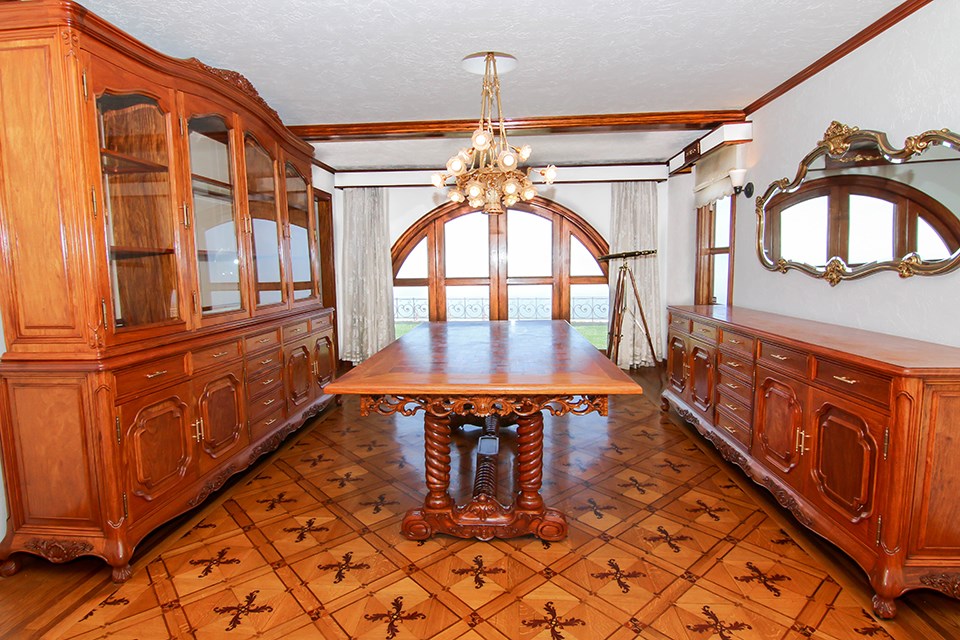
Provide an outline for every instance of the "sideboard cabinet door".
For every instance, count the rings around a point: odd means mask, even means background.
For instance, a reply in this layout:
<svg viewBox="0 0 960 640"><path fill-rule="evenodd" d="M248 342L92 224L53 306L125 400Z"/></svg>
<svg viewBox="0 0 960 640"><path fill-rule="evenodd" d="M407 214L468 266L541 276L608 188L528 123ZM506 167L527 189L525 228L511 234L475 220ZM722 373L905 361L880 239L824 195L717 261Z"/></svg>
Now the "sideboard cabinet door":
<svg viewBox="0 0 960 640"><path fill-rule="evenodd" d="M754 429L753 454L767 467L798 490L802 485L802 472L798 472L804 443L804 410L807 388L805 384L758 366L757 373L757 405Z"/></svg>
<svg viewBox="0 0 960 640"><path fill-rule="evenodd" d="M199 462L202 473L218 465L220 460L227 457L247 444L245 424L245 400L242 371L242 364L237 363L228 371L211 374L194 382L198 420L199 446Z"/></svg>

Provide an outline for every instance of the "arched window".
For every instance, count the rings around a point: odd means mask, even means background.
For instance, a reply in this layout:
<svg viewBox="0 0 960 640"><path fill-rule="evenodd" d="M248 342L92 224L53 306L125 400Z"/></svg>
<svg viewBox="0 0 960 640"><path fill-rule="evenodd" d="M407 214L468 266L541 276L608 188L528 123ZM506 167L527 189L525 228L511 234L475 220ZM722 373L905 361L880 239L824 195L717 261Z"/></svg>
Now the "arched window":
<svg viewBox="0 0 960 640"><path fill-rule="evenodd" d="M464 204L447 204L434 209L407 230L392 246L395 316L398 336L423 321L567 319L601 349L606 343L608 303L607 265L596 260L608 251L607 242L576 213L541 197L527 203L519 203L501 215L486 215Z"/></svg>
<svg viewBox="0 0 960 640"><path fill-rule="evenodd" d="M874 262L888 262L898 260L915 251L925 261L945 260L960 248L960 220L940 202L910 185L882 177L861 175L839 175L806 182L797 192L775 196L767 207L768 223L765 228L765 247L774 260L781 259L822 267L835 255L851 266Z"/></svg>

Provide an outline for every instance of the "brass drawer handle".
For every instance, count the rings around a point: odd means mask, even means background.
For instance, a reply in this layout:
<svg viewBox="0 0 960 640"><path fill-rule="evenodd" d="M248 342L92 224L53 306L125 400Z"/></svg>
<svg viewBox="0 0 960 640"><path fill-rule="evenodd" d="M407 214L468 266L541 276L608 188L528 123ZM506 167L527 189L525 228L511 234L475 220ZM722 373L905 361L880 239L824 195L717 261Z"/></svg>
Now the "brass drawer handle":
<svg viewBox="0 0 960 640"><path fill-rule="evenodd" d="M268 358L264 360L259 361L261 365L264 365L268 364L273 361L273 358Z"/></svg>
<svg viewBox="0 0 960 640"><path fill-rule="evenodd" d="M277 420L277 418L271 418L270 420L266 421L264 426L269 426L276 422Z"/></svg>
<svg viewBox="0 0 960 640"><path fill-rule="evenodd" d="M266 337L258 340L257 343L262 344L272 341L270 337Z"/></svg>
<svg viewBox="0 0 960 640"><path fill-rule="evenodd" d="M731 367L734 368L739 368L741 365L739 363L733 362L727 362L726 364Z"/></svg>
<svg viewBox="0 0 960 640"><path fill-rule="evenodd" d="M164 375L169 372L166 370L159 370L149 374L144 375L147 379L151 379Z"/></svg>
<svg viewBox="0 0 960 640"><path fill-rule="evenodd" d="M698 332L705 334L709 334L713 332L709 329L701 328L697 330L700 331Z"/></svg>
<svg viewBox="0 0 960 640"><path fill-rule="evenodd" d="M265 406L268 406L272 404L276 401L276 398L270 398L262 403L264 407Z"/></svg>
<svg viewBox="0 0 960 640"><path fill-rule="evenodd" d="M729 383L725 383L727 387L731 388L732 389L738 389L741 387L740 386L733 383L727 382Z"/></svg>
<svg viewBox="0 0 960 640"><path fill-rule="evenodd" d="M742 344L742 341L735 339L732 338L727 341L731 344L738 344L736 345Z"/></svg>
<svg viewBox="0 0 960 640"><path fill-rule="evenodd" d="M297 327L291 330L292 333L297 333L303 331L303 328L301 327Z"/></svg>
<svg viewBox="0 0 960 640"><path fill-rule="evenodd" d="M274 382L274 379L272 378L265 380L260 383L265 386L270 384Z"/></svg>
<svg viewBox="0 0 960 640"><path fill-rule="evenodd" d="M724 425L722 425L725 430L732 434L736 434L736 430L728 426Z"/></svg>
<svg viewBox="0 0 960 640"><path fill-rule="evenodd" d="M725 402L724 406L734 412L738 411L738 407L734 405Z"/></svg>
<svg viewBox="0 0 960 640"><path fill-rule="evenodd" d="M789 359L788 357L777 354L772 354L771 352L770 357L771 357L780 361L785 361Z"/></svg>
<svg viewBox="0 0 960 640"><path fill-rule="evenodd" d="M225 355L228 355L229 352L225 351L223 351L212 355L211 357L214 358L219 358Z"/></svg>
<svg viewBox="0 0 960 640"><path fill-rule="evenodd" d="M855 379L852 379L841 376L833 375L835 376L831 376L836 380L843 382L850 385L856 385L859 381Z"/></svg>

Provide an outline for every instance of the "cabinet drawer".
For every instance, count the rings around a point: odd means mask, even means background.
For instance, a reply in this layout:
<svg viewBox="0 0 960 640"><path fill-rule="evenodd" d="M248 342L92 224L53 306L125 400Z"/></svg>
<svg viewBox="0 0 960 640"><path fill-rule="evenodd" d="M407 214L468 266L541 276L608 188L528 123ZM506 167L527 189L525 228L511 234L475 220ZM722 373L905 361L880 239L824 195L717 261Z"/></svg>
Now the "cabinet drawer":
<svg viewBox="0 0 960 640"><path fill-rule="evenodd" d="M327 313L310 318L309 322L310 324L310 333L320 331L332 327L332 314Z"/></svg>
<svg viewBox="0 0 960 640"><path fill-rule="evenodd" d="M280 407L276 409L255 420L251 419L249 424L250 428L250 436L251 442L256 441L268 436L282 426L283 418L283 413Z"/></svg>
<svg viewBox="0 0 960 640"><path fill-rule="evenodd" d="M890 400L891 380L882 376L851 368L831 361L817 359L815 380L824 384L845 394L849 393L884 405L889 404Z"/></svg>
<svg viewBox="0 0 960 640"><path fill-rule="evenodd" d="M270 351L261 353L251 356L246 359L246 378L248 381L260 375L265 371L276 367L282 364L282 353L281 349L277 348Z"/></svg>
<svg viewBox="0 0 960 640"><path fill-rule="evenodd" d="M728 352L721 351L718 355L718 369L725 372L729 375L733 375L741 378L744 383L752 384L753 372L753 364L752 359L743 358L741 354L732 354Z"/></svg>
<svg viewBox="0 0 960 640"><path fill-rule="evenodd" d="M122 396L161 386L186 376L186 358L184 353L180 355L154 360L149 363L121 371L115 374L117 396Z"/></svg>
<svg viewBox="0 0 960 640"><path fill-rule="evenodd" d="M250 400L248 404L248 412L252 423L268 413L276 411L284 406L284 390L282 384L266 395Z"/></svg>
<svg viewBox="0 0 960 640"><path fill-rule="evenodd" d="M273 391L278 386L282 385L282 368L276 367L262 373L258 376L254 378L247 377L247 388L249 397L253 398L261 396Z"/></svg>
<svg viewBox="0 0 960 640"><path fill-rule="evenodd" d="M737 419L748 425L752 423L752 403L743 402L744 400L734 395L726 393L721 387L718 391L717 406L717 410Z"/></svg>
<svg viewBox="0 0 960 640"><path fill-rule="evenodd" d="M746 447L750 447L752 436L752 429L738 420L732 418L723 410L717 411L717 425Z"/></svg>
<svg viewBox="0 0 960 640"><path fill-rule="evenodd" d="M742 402L748 406L752 407L753 399L753 386L744 382L741 378L732 376L722 369L718 373L718 389L724 393L734 395Z"/></svg>
<svg viewBox="0 0 960 640"><path fill-rule="evenodd" d="M305 319L304 321L289 325L283 327L282 331L283 335L283 342L286 343L305 336L308 332L308 323Z"/></svg>
<svg viewBox="0 0 960 640"><path fill-rule="evenodd" d="M715 344L717 340L717 336L718 330L716 326L706 324L695 321L692 324L692 329L691 334L699 339L709 343Z"/></svg>
<svg viewBox="0 0 960 640"><path fill-rule="evenodd" d="M723 330L720 342L721 348L730 351L734 351L743 355L752 360L754 355L755 340L751 337Z"/></svg>
<svg viewBox="0 0 960 640"><path fill-rule="evenodd" d="M245 338L245 353L248 355L280 344L280 336L278 328L274 330L249 336Z"/></svg>
<svg viewBox="0 0 960 640"><path fill-rule="evenodd" d="M669 329L678 331L689 334L691 322L689 318L671 315Z"/></svg>
<svg viewBox="0 0 960 640"><path fill-rule="evenodd" d="M200 371L216 365L220 365L225 362L229 362L241 356L241 351L240 340L229 342L191 352L191 356L193 371Z"/></svg>
<svg viewBox="0 0 960 640"><path fill-rule="evenodd" d="M775 344L768 343L761 341L759 357L759 362L774 369L783 370L794 373L802 377L806 377L807 373L807 354Z"/></svg>

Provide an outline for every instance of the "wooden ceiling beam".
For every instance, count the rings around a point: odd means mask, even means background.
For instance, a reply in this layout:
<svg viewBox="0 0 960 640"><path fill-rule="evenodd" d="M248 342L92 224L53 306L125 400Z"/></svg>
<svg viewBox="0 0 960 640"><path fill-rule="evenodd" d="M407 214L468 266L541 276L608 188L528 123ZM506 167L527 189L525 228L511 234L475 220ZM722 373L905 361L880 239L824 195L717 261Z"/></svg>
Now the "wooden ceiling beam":
<svg viewBox="0 0 960 640"><path fill-rule="evenodd" d="M699 130L712 129L722 124L746 121L744 110L713 110L709 111L688 111L552 116L506 119L504 124L509 133L530 135L565 133L643 131ZM388 139L411 139L453 136L459 134L467 137L476 128L477 119L453 120L298 125L290 126L290 130L308 142Z"/></svg>

